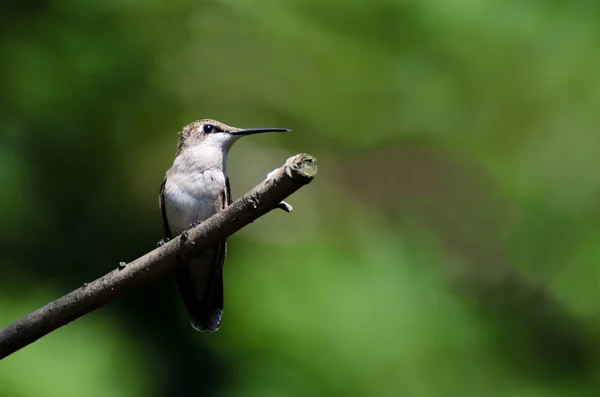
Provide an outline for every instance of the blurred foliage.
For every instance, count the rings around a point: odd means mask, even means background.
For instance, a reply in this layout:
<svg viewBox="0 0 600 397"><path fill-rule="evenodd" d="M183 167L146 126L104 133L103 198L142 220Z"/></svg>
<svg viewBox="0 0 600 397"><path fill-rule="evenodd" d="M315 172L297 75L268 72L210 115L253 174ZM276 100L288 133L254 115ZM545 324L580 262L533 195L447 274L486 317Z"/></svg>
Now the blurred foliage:
<svg viewBox="0 0 600 397"><path fill-rule="evenodd" d="M222 330L212 335L193 332L171 278L143 288L55 332L0 362L0 396L171 396L194 395L245 396L591 396L597 393L599 327L597 303L600 253L599 155L600 57L600 5L592 1L542 1L256 0L151 0L141 1L7 0L0 15L0 261L0 327L148 250L162 237L156 197L162 177L173 158L177 131L193 120L209 116L237 126L281 126L294 128L294 134L248 138L237 144L229 160L234 196L239 196L294 153L307 152L318 157L321 171L316 181L293 196L294 214L272 213L231 237L225 278L226 308Z"/></svg>

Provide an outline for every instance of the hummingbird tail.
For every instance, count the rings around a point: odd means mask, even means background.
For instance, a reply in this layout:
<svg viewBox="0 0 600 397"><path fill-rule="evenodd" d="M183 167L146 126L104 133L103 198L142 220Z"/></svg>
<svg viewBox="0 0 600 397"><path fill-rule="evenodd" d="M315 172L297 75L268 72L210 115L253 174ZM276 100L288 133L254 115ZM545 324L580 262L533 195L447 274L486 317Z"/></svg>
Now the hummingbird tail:
<svg viewBox="0 0 600 397"><path fill-rule="evenodd" d="M174 272L179 291L190 317L193 328L199 331L215 332L219 329L223 313L223 266L226 253L226 242L222 242L216 246L202 251L191 258L184 259Z"/></svg>

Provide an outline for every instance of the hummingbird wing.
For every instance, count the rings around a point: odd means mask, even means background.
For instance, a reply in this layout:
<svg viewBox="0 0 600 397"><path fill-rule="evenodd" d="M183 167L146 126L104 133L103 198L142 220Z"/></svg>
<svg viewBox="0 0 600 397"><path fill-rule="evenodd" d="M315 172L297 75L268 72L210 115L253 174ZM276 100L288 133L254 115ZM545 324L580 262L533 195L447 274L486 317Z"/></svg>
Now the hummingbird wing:
<svg viewBox="0 0 600 397"><path fill-rule="evenodd" d="M165 175L159 191L159 207L161 214L161 223L165 234L167 238L171 239L173 237L169 227L166 212L164 201L164 192L167 179L167 175Z"/></svg>
<svg viewBox="0 0 600 397"><path fill-rule="evenodd" d="M192 325L197 331L218 331L221 322L223 311L223 267L226 254L226 240L201 251L190 258L179 258L180 263L174 272L179 291L190 317ZM163 228L167 237L172 238L165 209L163 192L165 184L164 180L159 197L159 205L161 209ZM228 177L225 188L215 210L220 211L231 203L230 187Z"/></svg>

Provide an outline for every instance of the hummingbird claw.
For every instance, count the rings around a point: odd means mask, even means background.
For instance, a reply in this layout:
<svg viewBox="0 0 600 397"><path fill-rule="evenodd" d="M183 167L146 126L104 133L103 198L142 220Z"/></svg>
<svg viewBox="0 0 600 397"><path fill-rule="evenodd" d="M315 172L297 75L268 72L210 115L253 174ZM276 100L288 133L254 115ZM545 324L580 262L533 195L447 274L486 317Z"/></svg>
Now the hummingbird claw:
<svg viewBox="0 0 600 397"><path fill-rule="evenodd" d="M186 230L181 234L180 241L182 245L186 243L184 242L187 242L189 238L189 232Z"/></svg>
<svg viewBox="0 0 600 397"><path fill-rule="evenodd" d="M161 241L158 241L156 245L157 247L161 247L165 244L170 240L168 237L164 237L166 238L159 240Z"/></svg>
<svg viewBox="0 0 600 397"><path fill-rule="evenodd" d="M198 220L194 222L190 224L189 223L188 230L193 228L197 226L203 222L199 220Z"/></svg>

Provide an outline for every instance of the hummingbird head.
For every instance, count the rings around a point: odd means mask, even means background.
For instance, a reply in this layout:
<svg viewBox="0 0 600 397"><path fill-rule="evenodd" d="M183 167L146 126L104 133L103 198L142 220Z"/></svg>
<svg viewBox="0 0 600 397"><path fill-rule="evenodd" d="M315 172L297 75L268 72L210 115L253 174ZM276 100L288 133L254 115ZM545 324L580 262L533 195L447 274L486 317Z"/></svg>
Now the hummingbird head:
<svg viewBox="0 0 600 397"><path fill-rule="evenodd" d="M236 140L243 136L259 133L272 132L290 132L290 129L282 128L260 128L244 129L233 127L212 119L204 119L193 122L182 129L177 148L178 153L186 147L199 146L214 147L223 150L228 151Z"/></svg>

